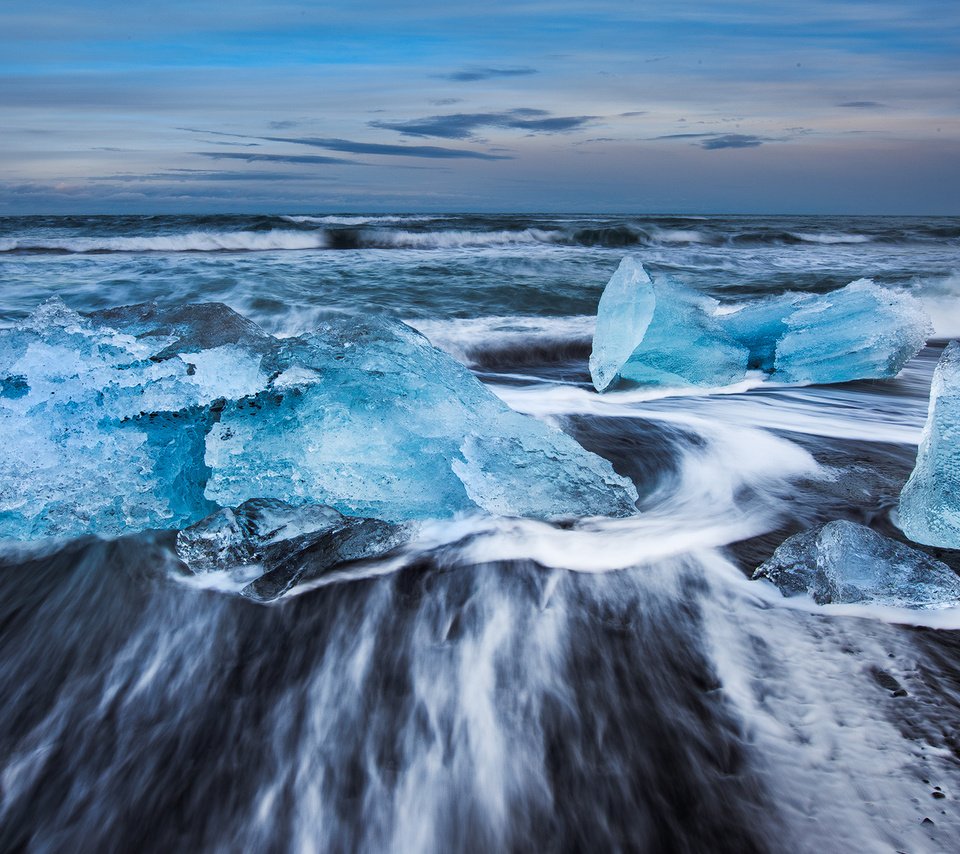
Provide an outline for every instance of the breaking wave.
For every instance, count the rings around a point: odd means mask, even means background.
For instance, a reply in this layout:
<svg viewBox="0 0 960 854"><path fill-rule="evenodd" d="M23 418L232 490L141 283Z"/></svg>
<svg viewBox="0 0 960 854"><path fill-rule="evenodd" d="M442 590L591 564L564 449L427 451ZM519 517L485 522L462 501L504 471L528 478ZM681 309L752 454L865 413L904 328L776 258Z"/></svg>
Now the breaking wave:
<svg viewBox="0 0 960 854"><path fill-rule="evenodd" d="M812 234L798 233L793 233L791 236L802 242L817 243L827 245L854 244L865 243L871 242L874 238L868 235L858 234L836 233L816 233Z"/></svg>
<svg viewBox="0 0 960 854"><path fill-rule="evenodd" d="M116 218L107 234L98 218L40 218L25 232L0 235L0 253L83 254L98 253L256 251L363 249L440 250L525 247L652 248L774 246L836 246L874 244L926 243L960 238L960 230L948 225L872 223L860 230L805 228L806 223L796 220L778 224L705 217L694 224L684 217L616 218L605 217L572 219L525 216L504 217L425 215L330 215L158 217Z"/></svg>
<svg viewBox="0 0 960 854"><path fill-rule="evenodd" d="M195 231L179 234L103 237L45 237L41 239L21 238L0 238L0 252L84 254L158 252L274 251L279 250L300 250L326 248L328 244L325 231L293 231L271 230L266 232L248 231L227 232Z"/></svg>
<svg viewBox="0 0 960 854"><path fill-rule="evenodd" d="M431 221L436 217L415 215L351 216L328 215L320 216L298 215L288 215L280 218L286 221L297 224L312 224L336 226L359 226L371 224L391 224Z"/></svg>

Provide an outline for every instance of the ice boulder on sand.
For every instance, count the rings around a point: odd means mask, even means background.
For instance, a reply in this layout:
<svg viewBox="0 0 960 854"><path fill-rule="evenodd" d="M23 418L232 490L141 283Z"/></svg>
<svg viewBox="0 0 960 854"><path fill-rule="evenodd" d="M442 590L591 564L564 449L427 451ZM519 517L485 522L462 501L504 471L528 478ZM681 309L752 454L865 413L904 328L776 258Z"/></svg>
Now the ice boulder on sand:
<svg viewBox="0 0 960 854"><path fill-rule="evenodd" d="M905 534L916 542L960 550L960 342L953 341L944 350L934 372L930 395L928 416L922 435L915 467L901 493L899 508L900 525Z"/></svg>
<svg viewBox="0 0 960 854"><path fill-rule="evenodd" d="M917 609L941 608L960 604L960 579L948 566L919 551L858 524L840 520L789 537L754 574L753 579L768 579L778 587L785 596L810 595L818 604L863 603Z"/></svg>
<svg viewBox="0 0 960 854"><path fill-rule="evenodd" d="M276 339L221 304L166 309L153 305L130 306L83 316L52 300L17 325L0 332L0 537L25 539L98 533L111 535L148 528L176 528L191 524L223 506L235 506L253 498L329 505L343 512L395 520L446 516L479 508L497 513L541 517L630 514L637 491L604 460L586 451L562 431L509 409L460 365L403 324L383 319L340 318L301 338Z"/></svg>
<svg viewBox="0 0 960 854"><path fill-rule="evenodd" d="M743 379L748 368L765 372L777 381L793 383L839 383L857 379L894 377L923 346L933 326L920 301L906 292L884 288L865 278L825 295L787 293L726 308L663 277L651 278L637 260L627 256L611 278L600 300L590 365L594 386L602 392L618 383L708 387L730 385Z"/></svg>

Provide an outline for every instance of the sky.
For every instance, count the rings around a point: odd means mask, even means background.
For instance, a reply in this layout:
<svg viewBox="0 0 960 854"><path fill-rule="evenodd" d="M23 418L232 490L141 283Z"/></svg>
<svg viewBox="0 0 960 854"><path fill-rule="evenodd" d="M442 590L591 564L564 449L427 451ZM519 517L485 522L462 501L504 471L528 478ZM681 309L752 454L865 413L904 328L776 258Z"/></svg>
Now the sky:
<svg viewBox="0 0 960 854"><path fill-rule="evenodd" d="M564 0L287 2L143 0L0 0L0 214L59 213L486 211L523 212L960 214L960 3L955 0L809 0L782 4L771 0L633 0Z"/></svg>

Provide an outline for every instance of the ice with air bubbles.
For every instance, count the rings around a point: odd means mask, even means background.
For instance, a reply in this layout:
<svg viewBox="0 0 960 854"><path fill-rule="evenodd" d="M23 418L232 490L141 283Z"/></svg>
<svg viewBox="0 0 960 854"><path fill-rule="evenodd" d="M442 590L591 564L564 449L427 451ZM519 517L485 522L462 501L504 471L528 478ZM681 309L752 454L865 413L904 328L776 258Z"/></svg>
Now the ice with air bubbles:
<svg viewBox="0 0 960 854"><path fill-rule="evenodd" d="M0 537L26 539L94 533L110 535L151 528L179 528L254 498L328 505L343 513L398 521L479 511L546 518L591 515L625 515L634 511L635 486L556 427L510 410L463 367L404 324L382 318L338 318L299 338L276 339L225 306L212 304L166 308L147 303L82 316L56 299L42 305L24 321L0 333Z"/></svg>

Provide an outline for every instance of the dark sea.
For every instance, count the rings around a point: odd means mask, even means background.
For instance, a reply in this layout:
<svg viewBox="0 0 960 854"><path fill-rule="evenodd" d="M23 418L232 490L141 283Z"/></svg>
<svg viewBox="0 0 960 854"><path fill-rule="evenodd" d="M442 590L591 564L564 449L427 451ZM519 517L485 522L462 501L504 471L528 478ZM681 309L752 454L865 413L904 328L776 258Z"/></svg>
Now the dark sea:
<svg viewBox="0 0 960 854"><path fill-rule="evenodd" d="M385 315L408 324L461 363L511 408L560 428L634 484L640 497L635 515L549 522L477 513L431 522L418 540L381 558L349 563L266 604L190 576L177 555L174 530L114 534L0 542L0 851L494 852L945 852L960 848L960 612L817 604L749 577L788 536L824 522L849 519L900 541L896 501L916 459L934 365L947 341L960 334L960 218L521 215L317 215L278 216L117 216L0 218L0 324L14 326L53 296L81 314L137 303L223 303L274 337L298 336L333 318ZM864 278L918 295L935 323L933 337L896 378L804 387L752 381L718 389L593 391L587 365L600 293L625 255L725 305L792 292L823 294ZM958 572L960 553L919 546ZM29 436L0 436L31 454ZM16 502L7 483L0 515Z"/></svg>

